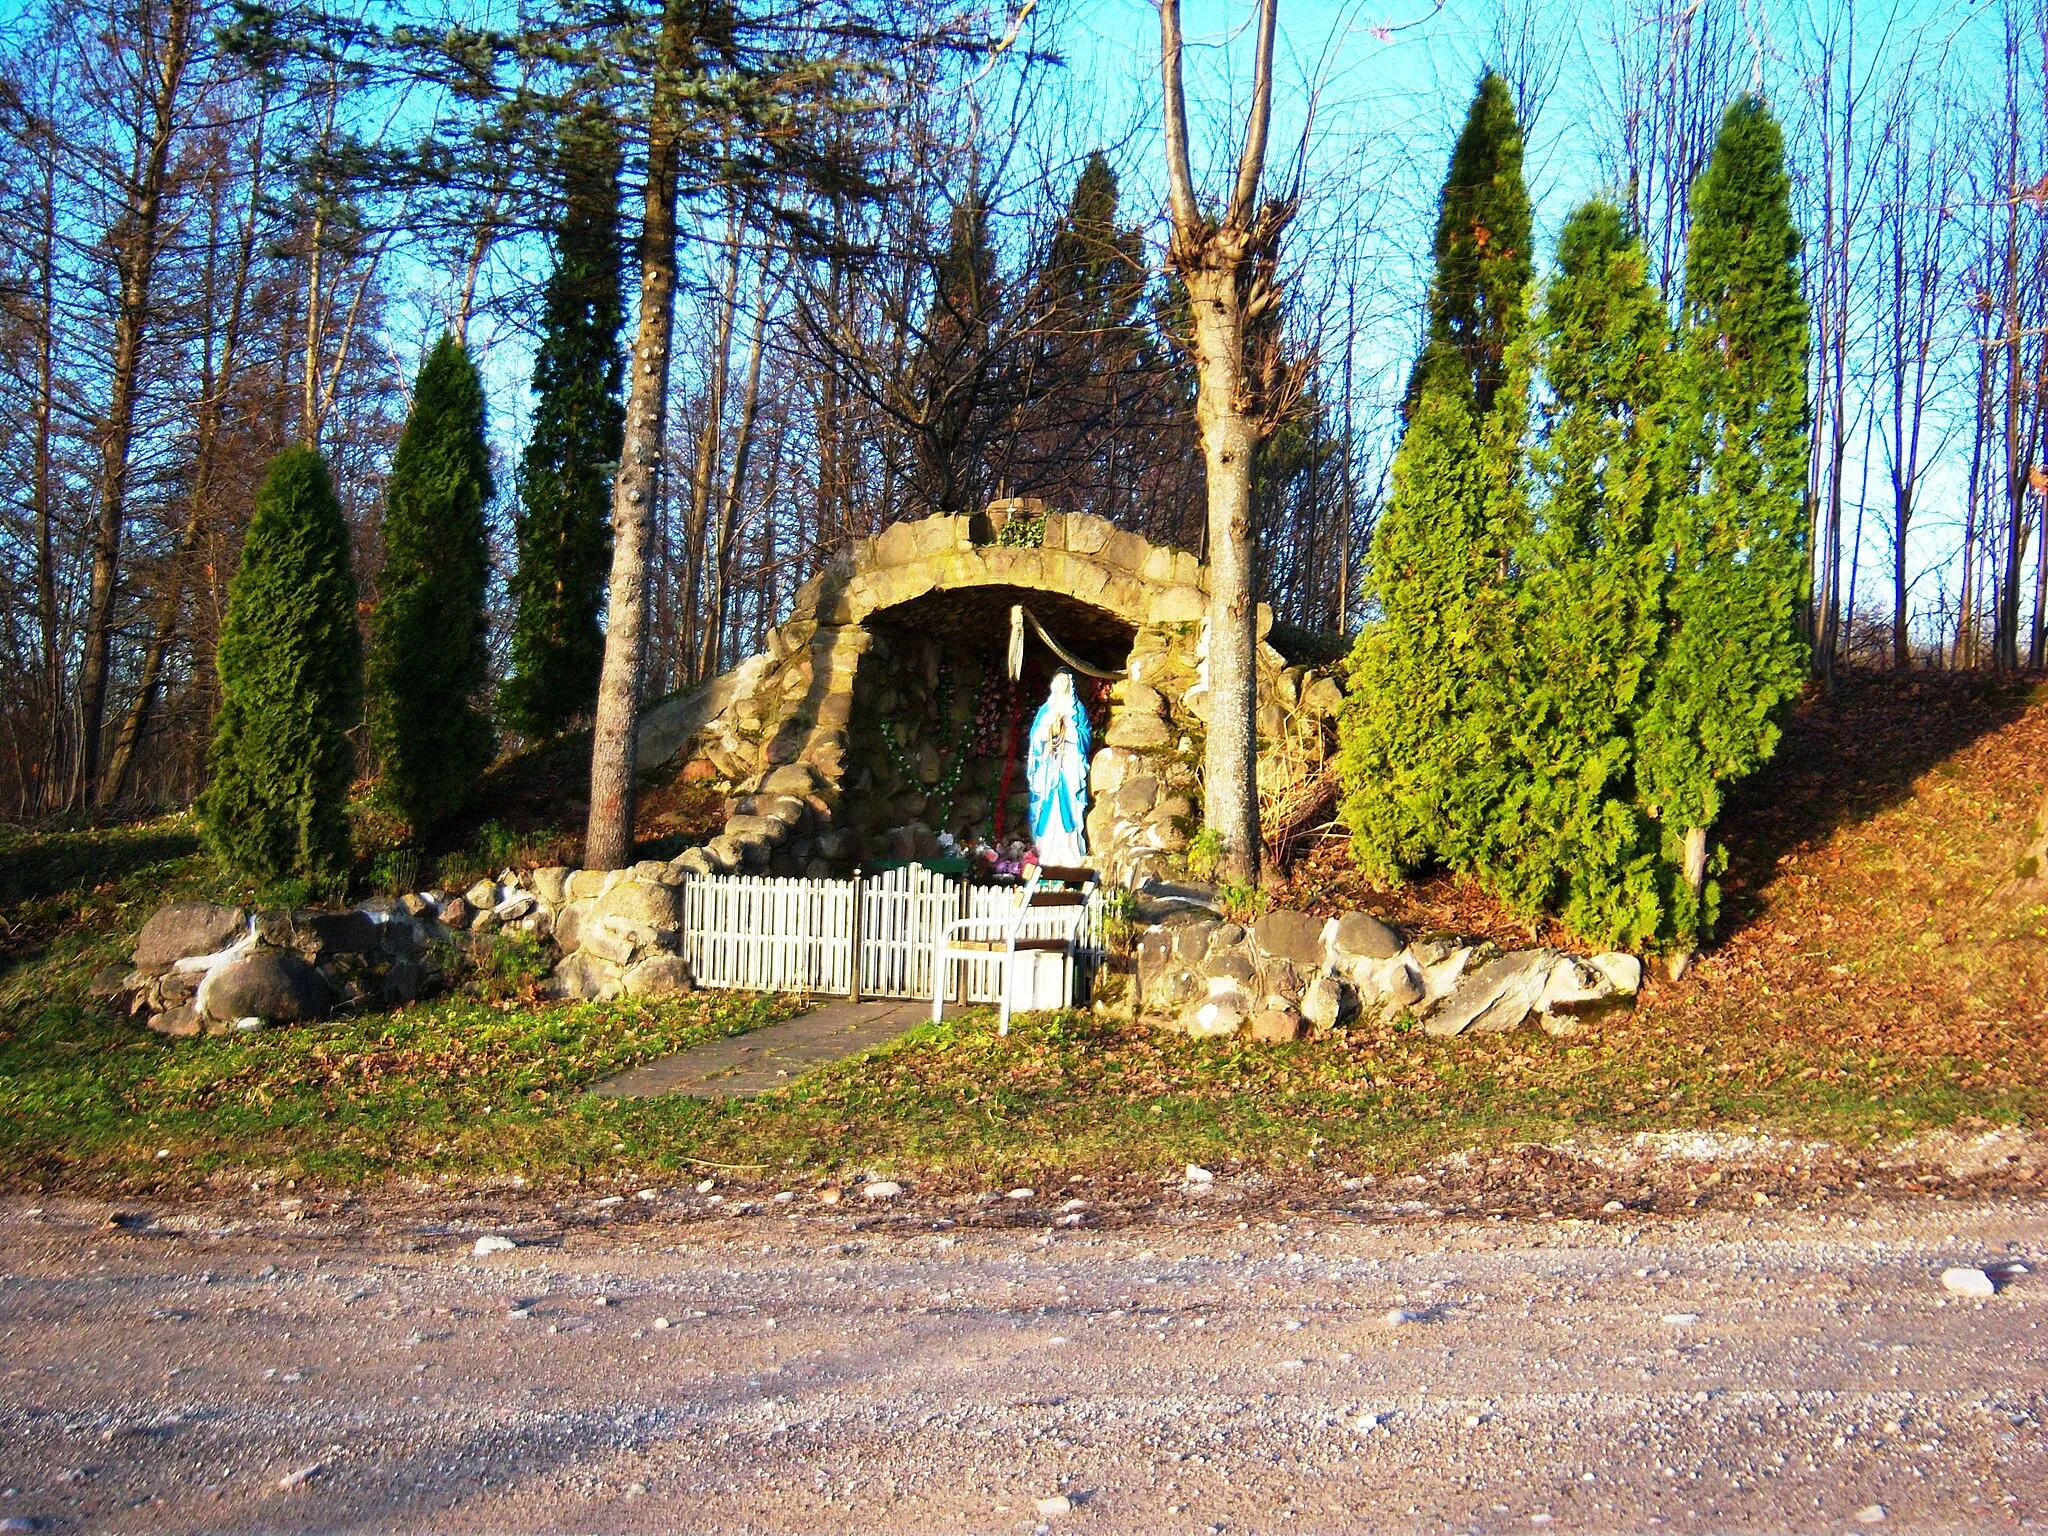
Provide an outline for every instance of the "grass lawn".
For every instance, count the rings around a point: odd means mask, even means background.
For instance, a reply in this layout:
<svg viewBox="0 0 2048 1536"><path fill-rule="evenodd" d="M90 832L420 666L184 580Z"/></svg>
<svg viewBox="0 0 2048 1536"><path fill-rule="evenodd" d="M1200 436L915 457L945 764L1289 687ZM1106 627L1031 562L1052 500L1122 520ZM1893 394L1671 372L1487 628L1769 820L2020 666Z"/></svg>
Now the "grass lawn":
<svg viewBox="0 0 2048 1536"><path fill-rule="evenodd" d="M1397 1023L1283 1048L1190 1041L1126 1022L1077 1014L1029 1016L1004 1040L986 1012L933 1027L752 1102L606 1101L580 1092L592 1081L654 1056L786 1018L797 1001L716 993L664 1004L556 1005L521 996L453 995L391 1013L242 1037L171 1042L107 1015L85 997L94 971L121 962L138 926L164 900L246 895L217 885L181 818L98 832L0 835L0 1187L177 1191L254 1175L360 1185L388 1177L521 1175L538 1187L676 1178L711 1165L782 1179L870 1169L976 1189L1064 1173L1157 1175L1189 1161L1276 1171L1403 1172L1456 1151L1610 1131L1761 1127L1867 1145L1935 1126L2039 1125L2048 1098L2048 911L1985 901L2025 839L2048 753L2048 706L2021 697L1912 768L1871 733L1898 708L1851 723L1809 712L1761 791L1732 817L1731 933L1682 983L1651 985L1637 1010L1579 1042L1529 1032L1440 1043ZM1386 898L1409 921L1427 903L1484 905L1454 881ZM1497 910L1469 927L1513 927Z"/></svg>

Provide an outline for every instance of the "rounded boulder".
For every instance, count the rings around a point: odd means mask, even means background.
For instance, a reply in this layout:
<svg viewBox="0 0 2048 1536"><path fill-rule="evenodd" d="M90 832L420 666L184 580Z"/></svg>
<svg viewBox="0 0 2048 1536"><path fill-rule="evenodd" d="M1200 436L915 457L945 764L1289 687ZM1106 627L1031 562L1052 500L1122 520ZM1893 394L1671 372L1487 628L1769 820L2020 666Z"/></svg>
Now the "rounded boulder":
<svg viewBox="0 0 2048 1536"><path fill-rule="evenodd" d="M294 953L280 950L260 949L227 963L208 975L200 1000L206 1018L225 1021L254 1016L272 1023L308 1022L323 1017L332 1003L329 986L317 969Z"/></svg>
<svg viewBox="0 0 2048 1536"><path fill-rule="evenodd" d="M198 903L178 903L161 908L147 921L138 937L133 957L135 969L148 973L166 970L180 958L216 953L234 943L247 931L249 914L245 908Z"/></svg>

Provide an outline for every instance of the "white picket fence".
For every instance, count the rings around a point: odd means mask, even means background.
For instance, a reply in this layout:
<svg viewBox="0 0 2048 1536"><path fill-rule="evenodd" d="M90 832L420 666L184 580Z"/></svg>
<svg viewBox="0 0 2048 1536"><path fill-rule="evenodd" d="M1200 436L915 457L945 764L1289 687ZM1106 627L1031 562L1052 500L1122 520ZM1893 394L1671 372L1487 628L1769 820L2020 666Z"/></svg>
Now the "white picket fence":
<svg viewBox="0 0 2048 1536"><path fill-rule="evenodd" d="M682 948L698 987L853 996L853 967L859 965L859 996L870 998L931 998L935 952L946 923L963 916L989 916L1012 910L1016 888L977 886L912 865L875 875L842 880L737 876L692 876L682 886ZM1083 999L1101 958L1099 900L1081 906L1038 909L1026 919L1023 936L1069 938L1073 946L1077 1003ZM1001 960L972 959L958 967L969 1003L999 1000Z"/></svg>

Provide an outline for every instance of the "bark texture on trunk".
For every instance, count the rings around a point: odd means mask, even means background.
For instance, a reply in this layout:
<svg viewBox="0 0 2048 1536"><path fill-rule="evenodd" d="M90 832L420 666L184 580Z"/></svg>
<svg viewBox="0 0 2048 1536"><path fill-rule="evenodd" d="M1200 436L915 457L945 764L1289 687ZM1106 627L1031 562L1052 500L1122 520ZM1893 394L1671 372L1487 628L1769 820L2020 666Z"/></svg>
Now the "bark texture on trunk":
<svg viewBox="0 0 2048 1536"><path fill-rule="evenodd" d="M112 348L108 407L101 431L101 467L91 546L92 558L80 697L80 757L74 800L81 805L92 801L100 774L101 743L109 689L113 630L145 331L150 320L151 288L160 247L163 204L170 171L170 154L194 27L191 0L171 0L157 57L144 45L140 50L148 138L137 147L137 163L125 206L112 232L119 282Z"/></svg>
<svg viewBox="0 0 2048 1536"><path fill-rule="evenodd" d="M199 405L192 476L183 524L171 559L166 561L152 629L133 700L123 720L94 802L103 807L118 802L125 792L139 745L147 730L183 608L188 567L207 526L216 468L216 453L224 423L226 403L235 382L263 191L264 140L268 106L267 97L254 134L248 203L235 241L233 270L227 278L228 308L217 365L205 364L205 388ZM206 284L209 309L214 301L216 277L209 262Z"/></svg>
<svg viewBox="0 0 2048 1536"><path fill-rule="evenodd" d="M765 255L760 268L760 287L748 348L745 382L732 459L717 526L710 543L706 609L696 675L703 679L716 676L720 669L726 625L734 536L745 491L752 440L759 409L760 381L767 315L772 301L768 285L768 262Z"/></svg>
<svg viewBox="0 0 2048 1536"><path fill-rule="evenodd" d="M635 733L647 635L647 543L663 445L676 287L676 191L681 111L681 81L692 39L683 0L669 0L664 11L649 121L648 163L640 240L641 292L621 461L615 478L612 510L613 544L605 647L594 728L584 865L593 869L618 868L632 862L634 845Z"/></svg>
<svg viewBox="0 0 2048 1536"><path fill-rule="evenodd" d="M1256 608L1252 476L1255 455L1263 432L1242 407L1243 328L1235 264L1226 260L1185 273L1195 328L1199 386L1196 412L1205 458L1210 597L1208 659L1211 702L1204 761L1205 821L1224 841L1219 870L1233 880L1255 882L1259 872L1260 841L1256 779Z"/></svg>
<svg viewBox="0 0 2048 1536"><path fill-rule="evenodd" d="M1279 297L1276 263L1280 236L1292 212L1291 204L1259 195L1270 117L1277 0L1261 0L1252 97L1232 191L1219 219L1207 218L1193 190L1182 74L1179 0L1161 0L1163 115L1173 232L1168 259L1187 287L1197 364L1197 418L1203 444L1207 490L1206 551L1210 584L1208 657L1210 712L1205 752L1205 824L1222 842L1217 872L1228 880L1251 883L1258 880L1261 848L1256 776L1256 534L1252 479L1257 449L1291 401L1295 380L1281 358L1274 321Z"/></svg>

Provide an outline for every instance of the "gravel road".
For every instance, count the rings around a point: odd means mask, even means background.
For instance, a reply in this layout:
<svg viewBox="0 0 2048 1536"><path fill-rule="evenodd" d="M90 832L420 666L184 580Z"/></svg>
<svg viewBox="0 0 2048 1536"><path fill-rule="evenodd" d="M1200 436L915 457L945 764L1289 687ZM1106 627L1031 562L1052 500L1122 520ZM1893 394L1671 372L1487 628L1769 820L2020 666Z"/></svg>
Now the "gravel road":
<svg viewBox="0 0 2048 1536"><path fill-rule="evenodd" d="M2048 1521L2048 1202L2014 1199L1576 1220L1405 1219L1234 1211L1220 1186L1120 1225L1053 1195L993 1207L1035 1224L976 1227L959 1205L907 1206L877 1226L873 1211L797 1199L710 1209L664 1193L580 1226L506 1216L495 1226L262 1203L120 1211L83 1202L0 1205L0 1531L757 1532L1808 1531L2041 1529ZM2004 1272L1991 1299L1950 1297L1938 1277L1951 1264ZM478 1231L511 1232L520 1247L478 1257Z"/></svg>

